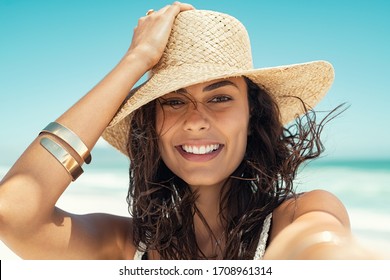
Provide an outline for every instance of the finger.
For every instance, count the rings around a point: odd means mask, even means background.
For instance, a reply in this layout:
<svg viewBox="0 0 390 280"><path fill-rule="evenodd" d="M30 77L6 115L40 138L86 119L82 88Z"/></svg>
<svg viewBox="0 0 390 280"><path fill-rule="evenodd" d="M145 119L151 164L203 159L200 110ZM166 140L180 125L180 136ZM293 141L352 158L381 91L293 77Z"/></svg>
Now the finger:
<svg viewBox="0 0 390 280"><path fill-rule="evenodd" d="M168 11L166 12L171 11L175 14L178 14L180 12L190 10L196 9L190 4L178 2L174 2L167 10Z"/></svg>
<svg viewBox="0 0 390 280"><path fill-rule="evenodd" d="M159 14L172 13L173 15L177 15L178 13L182 11L191 10L196 9L190 4L178 2L175 2L171 5L167 5L159 10L160 11L156 11L152 14Z"/></svg>
<svg viewBox="0 0 390 280"><path fill-rule="evenodd" d="M186 3L182 3L177 1L172 4L175 5L179 6L181 12L182 11L195 9L193 5Z"/></svg>

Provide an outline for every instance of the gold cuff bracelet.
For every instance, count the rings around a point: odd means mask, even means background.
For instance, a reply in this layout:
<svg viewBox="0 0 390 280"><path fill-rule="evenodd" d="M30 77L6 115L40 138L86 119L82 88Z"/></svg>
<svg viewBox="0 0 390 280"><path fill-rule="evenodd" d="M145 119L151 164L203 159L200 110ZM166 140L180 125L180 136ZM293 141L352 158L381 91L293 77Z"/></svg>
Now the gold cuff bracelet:
<svg viewBox="0 0 390 280"><path fill-rule="evenodd" d="M51 122L43 129L41 133L44 132L54 135L58 137L67 143L74 151L78 153L85 163L89 164L91 161L91 155L88 148L87 147L82 141L74 132L62 125L56 122Z"/></svg>
<svg viewBox="0 0 390 280"><path fill-rule="evenodd" d="M63 166L70 175L72 177L72 181L75 181L83 172L83 170L79 164L72 155L69 154L62 146L51 139L49 138L43 138L40 140L40 144L58 160Z"/></svg>

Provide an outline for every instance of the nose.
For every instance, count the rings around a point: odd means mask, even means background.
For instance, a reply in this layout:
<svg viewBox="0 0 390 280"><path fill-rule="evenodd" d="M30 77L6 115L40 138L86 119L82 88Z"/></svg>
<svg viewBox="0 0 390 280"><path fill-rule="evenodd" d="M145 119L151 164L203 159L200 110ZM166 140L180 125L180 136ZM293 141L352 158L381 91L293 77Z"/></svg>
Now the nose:
<svg viewBox="0 0 390 280"><path fill-rule="evenodd" d="M197 132L207 130L210 128L210 124L208 118L207 112L205 112L204 108L201 108L203 104L199 103L189 106L189 107L184 117L184 127L183 125L184 130L193 132Z"/></svg>

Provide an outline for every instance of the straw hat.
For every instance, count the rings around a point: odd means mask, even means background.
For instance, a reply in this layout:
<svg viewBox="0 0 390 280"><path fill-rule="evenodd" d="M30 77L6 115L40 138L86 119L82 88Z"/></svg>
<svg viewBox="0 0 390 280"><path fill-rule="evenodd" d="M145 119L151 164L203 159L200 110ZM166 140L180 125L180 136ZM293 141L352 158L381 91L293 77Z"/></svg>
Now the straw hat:
<svg viewBox="0 0 390 280"><path fill-rule="evenodd" d="M153 100L175 90L192 85L217 79L240 76L245 76L249 78L261 88L273 96L280 109L282 122L286 124L305 112L297 96L304 101L308 108L314 107L323 97L331 86L334 76L333 67L327 62L321 61L267 68L253 69L251 50L249 37L245 28L238 20L229 15L212 11L198 10L191 10L180 13L175 20L167 46L158 64L150 71L148 80L143 84L130 92L129 96L103 133L103 138L116 148L128 156L126 147L129 133L129 125L133 111Z"/></svg>

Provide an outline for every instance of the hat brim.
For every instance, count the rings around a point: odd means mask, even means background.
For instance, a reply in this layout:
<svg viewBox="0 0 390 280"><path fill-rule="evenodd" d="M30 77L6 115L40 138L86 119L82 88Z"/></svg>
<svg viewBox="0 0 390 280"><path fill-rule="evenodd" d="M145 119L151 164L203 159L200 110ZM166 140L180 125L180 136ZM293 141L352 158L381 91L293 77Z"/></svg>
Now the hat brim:
<svg viewBox="0 0 390 280"><path fill-rule="evenodd" d="M266 68L244 70L220 65L202 63L198 65L183 65L163 70L152 76L143 84L131 91L128 98L106 129L103 134L103 138L127 156L127 150L126 146L128 140L129 124L132 112L146 104L166 94L184 87L217 79L242 76L246 76L272 96L278 105L281 114L280 118L282 123L285 125L300 115L305 113L305 109L300 100L304 102L307 108L313 108L326 94L333 82L334 78L334 71L332 65L325 61L314 61L312 62Z"/></svg>

